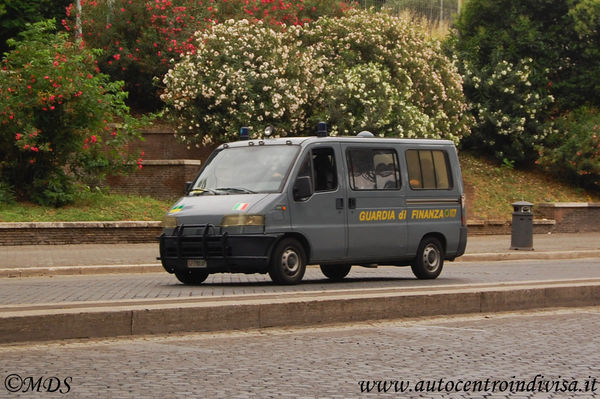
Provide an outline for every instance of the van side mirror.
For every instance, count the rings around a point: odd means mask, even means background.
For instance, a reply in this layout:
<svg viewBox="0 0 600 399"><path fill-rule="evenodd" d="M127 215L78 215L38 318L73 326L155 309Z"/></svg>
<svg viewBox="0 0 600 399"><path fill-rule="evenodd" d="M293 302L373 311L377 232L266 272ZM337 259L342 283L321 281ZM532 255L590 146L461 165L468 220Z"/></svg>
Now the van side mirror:
<svg viewBox="0 0 600 399"><path fill-rule="evenodd" d="M192 184L192 182L191 181L187 181L186 183L185 181L184 191L185 189L184 193L187 195L189 192L191 188Z"/></svg>
<svg viewBox="0 0 600 399"><path fill-rule="evenodd" d="M295 201L305 200L313 194L313 186L311 177L307 176L301 176L296 179L293 188L293 197Z"/></svg>

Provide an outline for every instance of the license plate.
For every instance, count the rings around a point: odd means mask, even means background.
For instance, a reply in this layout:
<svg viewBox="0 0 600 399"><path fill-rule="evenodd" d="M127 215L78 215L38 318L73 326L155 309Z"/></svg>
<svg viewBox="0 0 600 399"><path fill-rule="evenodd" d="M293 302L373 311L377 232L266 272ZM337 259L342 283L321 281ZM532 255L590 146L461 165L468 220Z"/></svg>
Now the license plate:
<svg viewBox="0 0 600 399"><path fill-rule="evenodd" d="M205 268L207 267L206 260L194 259L188 259L187 264L188 268Z"/></svg>

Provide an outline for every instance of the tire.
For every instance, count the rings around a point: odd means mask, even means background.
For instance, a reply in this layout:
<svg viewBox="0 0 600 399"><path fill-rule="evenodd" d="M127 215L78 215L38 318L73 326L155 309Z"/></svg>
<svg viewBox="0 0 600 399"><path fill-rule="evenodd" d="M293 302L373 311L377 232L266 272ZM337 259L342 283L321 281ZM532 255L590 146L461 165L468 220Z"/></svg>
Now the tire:
<svg viewBox="0 0 600 399"><path fill-rule="evenodd" d="M296 284L301 281L305 273L307 260L303 246L295 239L290 238L283 238L276 246L272 254L269 269L269 274L272 280L278 284L291 285Z"/></svg>
<svg viewBox="0 0 600 399"><path fill-rule="evenodd" d="M177 279L181 282L187 285L195 285L200 284L206 280L209 274L206 270L198 270L189 269L181 271L175 271L174 273Z"/></svg>
<svg viewBox="0 0 600 399"><path fill-rule="evenodd" d="M425 237L421 242L418 249L416 258L411 266L414 275L419 279L436 279L442 271L444 258L444 250L439 240L434 237Z"/></svg>
<svg viewBox="0 0 600 399"><path fill-rule="evenodd" d="M341 281L347 276L351 269L351 264L346 264L344 265L320 265L320 268L323 274L332 281Z"/></svg>

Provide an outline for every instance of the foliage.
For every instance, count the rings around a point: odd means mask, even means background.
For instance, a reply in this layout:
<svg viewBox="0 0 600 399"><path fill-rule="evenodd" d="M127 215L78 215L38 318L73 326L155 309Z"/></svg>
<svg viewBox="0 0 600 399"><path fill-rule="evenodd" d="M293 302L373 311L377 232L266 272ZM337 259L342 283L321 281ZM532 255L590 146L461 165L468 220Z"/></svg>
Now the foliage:
<svg viewBox="0 0 600 399"><path fill-rule="evenodd" d="M480 69L467 61L462 62L463 67L465 92L470 99L470 110L475 119L472 135L464 140L463 146L474 148L484 148L500 161L507 160L521 164L532 163L537 157L536 148L544 143L552 128L546 112L553 101L552 95L536 93L531 80L534 60L528 57L515 65L505 60L489 65L485 65Z"/></svg>
<svg viewBox="0 0 600 399"><path fill-rule="evenodd" d="M122 82L109 82L108 75L98 74L94 53L69 41L65 33L53 33L55 22L51 20L34 24L21 34L22 41L9 41L14 48L3 61L0 73L0 180L12 186L19 198L29 198L39 203L59 206L73 201L72 183L74 178L83 178L89 175L99 175L124 169L127 158L124 147L127 142L138 136L134 129L137 124L129 115L128 109L124 104L126 93L122 91ZM120 122L114 125L115 117Z"/></svg>
<svg viewBox="0 0 600 399"><path fill-rule="evenodd" d="M600 112L596 109L584 107L560 117L556 122L557 131L550 136L545 146L540 148L540 164L548 170L566 178L579 185L600 190Z"/></svg>
<svg viewBox="0 0 600 399"><path fill-rule="evenodd" d="M257 137L266 125L274 125L281 134L300 135L314 131L317 120L329 121L332 134L347 134L369 129L382 136L449 138L457 141L468 132L468 118L464 115L466 107L462 93L461 80L452 62L442 55L437 42L427 41L407 20L383 14L352 11L340 18L323 17L303 27L291 26L284 29L275 29L262 22L229 21L197 36L195 52L187 54L165 77L166 92L161 98L167 103L167 114L176 124L176 129L181 139L191 144L235 139L240 126L250 126Z"/></svg>
<svg viewBox="0 0 600 399"><path fill-rule="evenodd" d="M42 0L30 1L8 0L0 0L0 55L9 50L6 40L16 37L20 32L26 29L26 24L36 22L47 19L55 19L59 21L64 18L66 6L73 0Z"/></svg>
<svg viewBox="0 0 600 399"><path fill-rule="evenodd" d="M322 86L322 78L317 75L319 65L315 63L311 48L302 48L299 38L301 27L291 26L285 30L271 27L261 21L253 23L246 20L238 21L230 20L216 26L212 30L198 33L196 40L196 52L188 53L165 77L166 92L161 98L166 102L170 116L182 141L190 143L235 140L240 126L252 127L256 133L269 124L285 131L297 133L306 130L306 109L315 99L318 88Z"/></svg>
<svg viewBox="0 0 600 399"><path fill-rule="evenodd" d="M11 204L15 202L15 197L13 188L8 184L1 181L0 182L0 204Z"/></svg>
<svg viewBox="0 0 600 399"><path fill-rule="evenodd" d="M251 21L262 20L267 26L294 25L301 25L325 14L340 15L347 6L342 2L335 0L301 0L297 2L287 2L276 0L212 0L208 2L197 0L150 0L142 1L120 0L81 0L83 39L88 47L104 49L104 55L98 60L101 70L110 74L113 79L124 80L134 103L139 109L156 109L160 104L157 88L153 86L153 78L158 77L160 81L164 75L185 52L195 52L194 32L210 29L215 25L230 19L247 19ZM71 5L68 10L69 18L64 22L68 30L75 30L75 9Z"/></svg>
<svg viewBox="0 0 600 399"><path fill-rule="evenodd" d="M316 48L317 57L323 60L323 77L327 80L323 92L319 97L320 103L315 104L316 117L331 121L334 133L352 133L364 129L373 129L381 136L448 138L456 142L469 133L470 120L465 114L466 106L462 89L462 80L453 62L443 55L437 40L427 38L423 29L413 21L403 16L399 17L381 13L354 10L339 18L321 18L303 31L304 46ZM356 68L377 68L381 71L371 76L360 76L360 80L374 80L369 83L372 97L367 98L348 78L357 77ZM389 109L384 119L373 125L364 119L366 112L363 106L380 112ZM344 115L337 119L333 113L321 114L318 109L338 109L344 106L350 107ZM381 93L382 88L374 88L380 84L391 86L396 92ZM344 104L337 100L340 90L348 90L341 98L348 102L352 96L354 101ZM340 129L335 128L341 123L351 127ZM332 91L339 93L331 98ZM373 81L379 78L383 83ZM384 98L388 93L393 97Z"/></svg>
<svg viewBox="0 0 600 399"><path fill-rule="evenodd" d="M533 148L543 143L550 128L552 116L578 107L584 103L598 104L600 100L600 68L597 61L600 48L598 24L600 13L600 0L560 0L556 1L538 0L469 0L465 5L456 25L456 33L450 42L460 61L459 66L465 78L465 91L478 120L472 139L465 143L470 147L489 152L499 159L508 158L520 164L527 164L535 160L536 154ZM518 70L528 75L527 83L514 86L515 92L507 99L510 82L498 81L498 73L507 70L506 65L516 74ZM529 95L535 96L533 103L519 103ZM525 117L524 123L515 123ZM500 120L502 125L493 125ZM485 84L491 79L493 84ZM487 118L487 123L481 123Z"/></svg>

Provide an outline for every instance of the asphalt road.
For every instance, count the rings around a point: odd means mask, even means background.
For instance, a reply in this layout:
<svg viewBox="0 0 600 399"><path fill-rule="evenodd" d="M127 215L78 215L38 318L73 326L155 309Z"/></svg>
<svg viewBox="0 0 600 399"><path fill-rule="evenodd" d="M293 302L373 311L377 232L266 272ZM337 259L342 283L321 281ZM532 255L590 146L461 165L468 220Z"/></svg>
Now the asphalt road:
<svg viewBox="0 0 600 399"><path fill-rule="evenodd" d="M81 276L65 276L0 279L0 305L51 303L87 301L105 301L129 299L176 298L309 291L349 290L369 288L412 287L455 285L465 285L481 283L499 283L550 280L600 278L600 258L588 259L544 261L522 261L446 263L440 277L432 281L416 280L409 268L382 267L377 269L355 267L343 283L331 283L323 276L318 268L309 268L302 283L294 286L278 286L273 284L267 275L220 274L212 275L204 284L197 286L186 286L179 283L174 276L167 273L97 275Z"/></svg>
<svg viewBox="0 0 600 399"><path fill-rule="evenodd" d="M600 307L541 312L498 314L371 323L304 329L269 329L261 331L70 342L0 347L0 397L156 398L348 398L396 397L461 398L600 398L600 337ZM387 388L387 393L376 392Z"/></svg>

